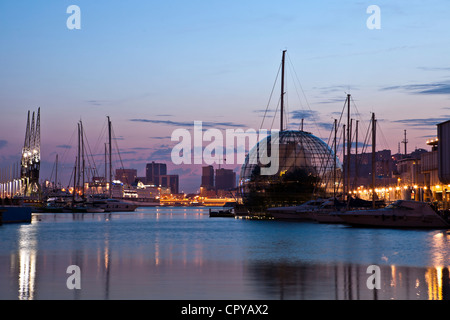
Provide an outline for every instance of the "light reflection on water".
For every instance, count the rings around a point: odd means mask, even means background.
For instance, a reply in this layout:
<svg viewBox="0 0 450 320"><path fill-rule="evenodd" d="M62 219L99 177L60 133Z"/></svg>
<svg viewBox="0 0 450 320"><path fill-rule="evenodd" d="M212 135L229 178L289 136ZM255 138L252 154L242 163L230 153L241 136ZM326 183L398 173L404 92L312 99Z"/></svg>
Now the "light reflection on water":
<svg viewBox="0 0 450 320"><path fill-rule="evenodd" d="M1 247L0 252L0 299L242 299L336 299L340 300L367 299L421 299L450 300L449 258L450 254L450 235L445 231L366 229L351 228L339 225L323 225L308 223L289 223L274 221L250 221L221 218L209 218L207 209L189 208L141 208L136 213L112 214L48 214L36 216L31 224L0 226ZM67 275L66 270L69 265L78 265L81 270L81 290L69 290L66 286ZM367 289L367 267L373 264L381 266L381 290Z"/></svg>

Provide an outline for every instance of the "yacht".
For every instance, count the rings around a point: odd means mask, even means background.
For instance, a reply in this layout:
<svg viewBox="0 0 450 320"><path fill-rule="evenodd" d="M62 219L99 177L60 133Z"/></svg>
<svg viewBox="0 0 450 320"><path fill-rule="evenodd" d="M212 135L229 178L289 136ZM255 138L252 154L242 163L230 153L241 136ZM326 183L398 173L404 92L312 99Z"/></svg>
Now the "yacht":
<svg viewBox="0 0 450 320"><path fill-rule="evenodd" d="M275 207L267 209L267 213L273 216L277 220L287 220L306 221L310 221L315 220L308 214L312 211L315 210L324 203L327 199L316 199L314 200L310 200L302 204L297 206L279 207Z"/></svg>
<svg viewBox="0 0 450 320"><path fill-rule="evenodd" d="M138 206L134 204L119 200L119 199L108 198L106 199L94 199L92 202L93 206L104 210L104 212L128 212L135 211Z"/></svg>
<svg viewBox="0 0 450 320"><path fill-rule="evenodd" d="M338 223L343 223L342 218L338 215L345 210L345 204L339 202L335 200L331 199L331 200L326 201L317 208L315 210L311 210L308 214L312 220L314 220L320 223L331 223L329 224Z"/></svg>
<svg viewBox="0 0 450 320"><path fill-rule="evenodd" d="M338 215L345 223L356 226L381 227L406 228L449 228L450 224L448 219L442 215L429 204L424 202L408 200L399 200L381 209L347 211Z"/></svg>

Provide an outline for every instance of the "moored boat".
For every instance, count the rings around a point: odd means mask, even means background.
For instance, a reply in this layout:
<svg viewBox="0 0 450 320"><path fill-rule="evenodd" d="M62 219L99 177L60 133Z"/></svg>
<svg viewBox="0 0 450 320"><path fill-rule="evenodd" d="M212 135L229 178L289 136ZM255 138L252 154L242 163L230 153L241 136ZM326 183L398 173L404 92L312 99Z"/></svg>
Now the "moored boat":
<svg viewBox="0 0 450 320"><path fill-rule="evenodd" d="M381 209L348 211L338 215L345 223L356 226L378 227L401 228L450 228L450 223L448 219L429 204L424 202L408 200L399 200Z"/></svg>
<svg viewBox="0 0 450 320"><path fill-rule="evenodd" d="M314 210L310 211L308 214L312 220L314 220L320 223L328 223L332 224L337 223L343 223L343 221L339 215L346 205L341 203L336 200L328 200Z"/></svg>
<svg viewBox="0 0 450 320"><path fill-rule="evenodd" d="M135 211L138 206L124 201L119 200L119 199L108 198L106 199L96 199L92 200L92 206L96 208L100 208L104 210L104 212L130 212Z"/></svg>
<svg viewBox="0 0 450 320"><path fill-rule="evenodd" d="M214 211L210 209L209 210L209 217L221 217L234 218L235 216L235 215L232 208L228 208L230 209L225 209Z"/></svg>
<svg viewBox="0 0 450 320"><path fill-rule="evenodd" d="M327 200L325 199L317 199L313 200L310 200L302 204L297 206L279 207L275 207L267 209L267 213L274 217L275 220L284 220L307 221L312 221L313 219L309 213L318 208Z"/></svg>
<svg viewBox="0 0 450 320"><path fill-rule="evenodd" d="M0 206L0 224L13 223L22 223L31 222L32 218L32 213L33 209L31 207L10 205L8 206Z"/></svg>

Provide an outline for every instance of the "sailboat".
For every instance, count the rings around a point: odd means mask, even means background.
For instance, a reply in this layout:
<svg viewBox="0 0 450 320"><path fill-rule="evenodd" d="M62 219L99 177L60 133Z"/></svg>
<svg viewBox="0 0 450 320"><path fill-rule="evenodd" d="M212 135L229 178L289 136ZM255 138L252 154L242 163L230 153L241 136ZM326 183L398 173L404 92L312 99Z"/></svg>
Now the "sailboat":
<svg viewBox="0 0 450 320"><path fill-rule="evenodd" d="M109 116L107 117L108 123L108 142L109 174L106 178L107 173L106 166L106 149L105 152L105 179L108 179L109 187L108 193L106 196L105 194L93 195L89 198L89 203L92 207L104 210L104 212L131 212L135 211L138 206L134 204L120 200L121 199L114 199L112 196L112 188L113 184L112 177L112 124Z"/></svg>
<svg viewBox="0 0 450 320"><path fill-rule="evenodd" d="M90 202L86 201L85 192L85 154L84 135L84 131L82 122L80 121L78 124L78 156L76 157L74 169L74 186L72 195L73 195L72 201L70 206L65 209L66 212L79 213L100 213L104 212L104 209L93 206ZM79 185L81 179L82 186L81 191ZM77 198L80 194L81 198Z"/></svg>
<svg viewBox="0 0 450 320"><path fill-rule="evenodd" d="M443 228L445 229L450 228L450 222L448 218L440 213L428 203L411 200L397 200L397 201L381 209L354 211L349 211L338 215L346 223L355 226L377 227L400 228L434 228L438 229Z"/></svg>

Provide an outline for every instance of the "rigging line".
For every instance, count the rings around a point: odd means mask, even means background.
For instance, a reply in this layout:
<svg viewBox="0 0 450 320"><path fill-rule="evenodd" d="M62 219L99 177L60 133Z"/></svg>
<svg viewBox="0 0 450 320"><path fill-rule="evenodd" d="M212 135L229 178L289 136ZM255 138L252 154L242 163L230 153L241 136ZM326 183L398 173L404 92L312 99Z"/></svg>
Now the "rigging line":
<svg viewBox="0 0 450 320"><path fill-rule="evenodd" d="M366 150L368 146L369 137L371 136L371 131L372 123L370 123L367 129L366 135L364 140L363 147L360 154L359 155L360 157L357 163L358 166L362 164L363 160L363 158L362 154L366 154L367 152ZM355 183L355 179L353 179L352 186L354 188L356 187Z"/></svg>
<svg viewBox="0 0 450 320"><path fill-rule="evenodd" d="M68 157L68 153L72 148L73 139L74 139L77 129L75 128L71 136L67 145L67 147L64 147L64 151L62 155L60 160L61 166L61 170L66 169L66 167L64 164L66 160L66 157ZM70 181L69 182L70 184Z"/></svg>
<svg viewBox="0 0 450 320"><path fill-rule="evenodd" d="M292 72L295 76L302 92L307 106L309 110L311 113L312 114L313 112L311 108L305 93L300 81L297 73L290 58L290 54L288 52L287 57L288 55L288 60L292 69ZM319 134L319 136L321 136L321 132L319 127L316 121L315 117L313 117L313 121L316 127Z"/></svg>
<svg viewBox="0 0 450 320"><path fill-rule="evenodd" d="M367 131L365 136L361 152L359 154L358 152L359 160L357 157L356 161L356 165L359 166L361 165L363 161L363 157L362 154L366 153L366 149L368 146L368 141L370 136L369 131L371 127L369 127L371 126L367 127ZM356 181L355 177L354 177L351 184L352 188L355 188L356 186ZM350 161L351 160L349 156L348 161ZM356 131L355 134L356 136ZM354 139L353 141L355 141ZM356 158L356 155L355 156Z"/></svg>
<svg viewBox="0 0 450 320"><path fill-rule="evenodd" d="M307 111L304 107L296 84L293 76L294 72L291 72L290 74L293 81L293 83L298 99L300 103L300 106L301 110L306 111ZM295 69L294 69L291 61L289 59L290 65L290 66L295 72ZM310 111L312 112L311 109ZM301 84L300 85L301 87Z"/></svg>
<svg viewBox="0 0 450 320"><path fill-rule="evenodd" d="M372 125L370 124L367 129L366 135L365 138L362 149L361 153L366 153L367 151L369 138L370 136L369 131L370 133L371 127Z"/></svg>
<svg viewBox="0 0 450 320"><path fill-rule="evenodd" d="M367 128L366 126L366 122L361 118L361 114L353 98L353 96L351 96L351 102L353 102L353 106L355 110L356 109L355 117L361 122L359 123L363 125L362 130L363 128L363 130Z"/></svg>
<svg viewBox="0 0 450 320"><path fill-rule="evenodd" d="M377 130L376 132L381 134L382 139L384 140L383 143L385 144L384 148L390 150L389 147L387 140L382 130L381 126L379 122L381 121L377 120L376 122L377 126Z"/></svg>
<svg viewBox="0 0 450 320"><path fill-rule="evenodd" d="M328 138L328 143L322 142L324 143L323 148L324 149L320 148L316 150L318 152L319 156L319 161L320 165L318 169L319 176L325 176L325 174L330 167L330 162L332 159L331 155L333 154L329 152L332 150L330 149L328 144L334 131L334 125L333 123L333 127ZM331 149L334 145L334 140L331 147ZM328 185L328 181L325 182L326 186ZM322 181L318 181L317 184L321 182Z"/></svg>
<svg viewBox="0 0 450 320"><path fill-rule="evenodd" d="M338 128L341 128L341 123L345 109L346 109L346 103L347 99L345 99L343 105L342 109L341 114L338 121ZM338 146L337 150L338 155L341 151L339 147ZM343 155L345 155L345 150L342 150ZM341 137L340 133L339 136L339 142L341 138ZM344 158L345 157L342 157L342 161ZM338 132L339 134L339 129Z"/></svg>
<svg viewBox="0 0 450 320"><path fill-rule="evenodd" d="M275 118L276 120L276 115L278 111L278 109L280 105L281 101L281 97L280 97L275 111L274 115L272 119L272 123L270 128L270 132L272 129L274 124Z"/></svg>
<svg viewBox="0 0 450 320"><path fill-rule="evenodd" d="M70 184L72 180L72 178L73 176L75 180L74 173L75 168L73 166L71 173L71 175L68 182L67 189L71 188L70 187ZM72 191L75 192L75 191L76 190Z"/></svg>
<svg viewBox="0 0 450 320"><path fill-rule="evenodd" d="M104 142L106 139L107 123L107 119L104 120L103 126L100 133L94 146L94 150L95 154L103 154L104 152ZM101 152L98 152L99 147L100 149L100 143L101 145Z"/></svg>
<svg viewBox="0 0 450 320"><path fill-rule="evenodd" d="M118 145L116 136L115 135L113 127L112 128L112 132L113 140L114 140L117 151L117 155L118 154L121 165L121 169L125 169L124 168L123 162L121 157L120 152Z"/></svg>
<svg viewBox="0 0 450 320"><path fill-rule="evenodd" d="M284 115L283 113L285 125L284 128L287 129L288 129L289 123L289 96L287 92L289 91L285 90L284 97L285 97L284 100L285 103L283 107L284 107ZM288 85L287 83L287 79L285 79L285 87L286 89Z"/></svg>
<svg viewBox="0 0 450 320"><path fill-rule="evenodd" d="M56 162L54 162L52 168L51 174L49 180L50 181L52 181L54 170L55 172ZM57 182L56 183L57 185Z"/></svg>
<svg viewBox="0 0 450 320"><path fill-rule="evenodd" d="M261 124L260 129L261 130L264 123L265 118L271 101L273 94L279 75L282 65L282 63L280 63L276 78L275 79L270 96L266 108L263 119Z"/></svg>
<svg viewBox="0 0 450 320"><path fill-rule="evenodd" d="M92 159L93 168L91 168L93 175L97 175L98 177L98 173L94 157L93 156L87 136L85 130L83 130L83 133L85 138L85 142L86 142L85 148L86 153L88 150L88 157L87 155L88 165L91 166L91 161ZM90 161L89 154L91 158L91 160ZM86 144L88 146L87 147L87 149L86 149Z"/></svg>

